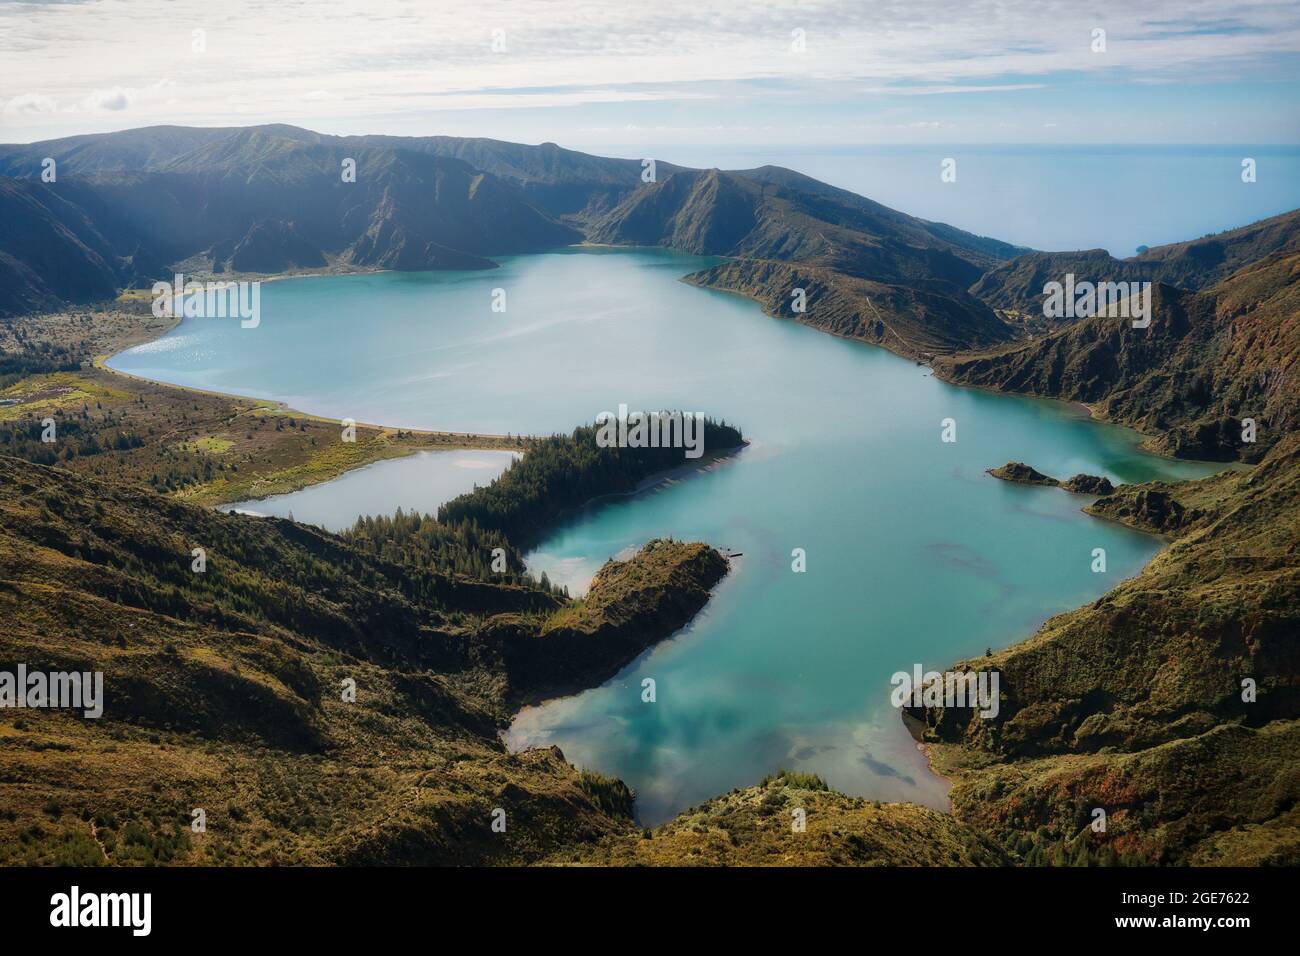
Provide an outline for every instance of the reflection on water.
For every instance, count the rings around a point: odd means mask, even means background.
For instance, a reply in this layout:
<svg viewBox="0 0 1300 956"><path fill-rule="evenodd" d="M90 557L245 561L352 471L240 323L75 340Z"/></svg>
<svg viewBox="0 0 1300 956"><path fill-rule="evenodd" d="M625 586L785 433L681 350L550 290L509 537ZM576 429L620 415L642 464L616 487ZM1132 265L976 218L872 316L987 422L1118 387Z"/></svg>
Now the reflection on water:
<svg viewBox="0 0 1300 956"><path fill-rule="evenodd" d="M1084 499L1055 488L1017 486L990 478L984 469L1018 459L1059 478L1086 471L1118 482L1206 474L1208 466L1166 461L1138 452L1134 433L1094 423L1078 407L947 387L910 361L765 315L750 301L685 285L677 279L709 261L659 250L566 253L509 259L496 272L315 278L267 284L259 329L187 321L154 348L128 351L111 363L137 375L284 400L302 411L400 426L519 434L565 431L614 407L699 409L739 424L753 444L733 459L574 515L528 557L531 569L577 588L606 560L659 535L707 542L743 553L702 614L677 636L646 653L604 686L521 712L507 735L512 748L557 744L574 763L624 778L637 792L639 817L649 824L783 767L819 773L835 788L868 797L947 806L944 783L931 774L889 702L889 675L919 663L934 670L1024 638L1048 616L1090 601L1139 569L1159 548L1156 539L1081 514ZM250 505L341 528L357 515L410 507L430 511L464 481L489 481L493 471L435 466L421 456L380 464L293 497ZM493 287L509 288L509 313L490 312ZM1091 552L1105 547L1109 573L1091 573ZM940 422L957 420L958 442L940 442ZM644 677L657 681L656 703L640 700ZM807 552L807 573L790 570L794 548ZM486 452L446 453L497 463Z"/></svg>

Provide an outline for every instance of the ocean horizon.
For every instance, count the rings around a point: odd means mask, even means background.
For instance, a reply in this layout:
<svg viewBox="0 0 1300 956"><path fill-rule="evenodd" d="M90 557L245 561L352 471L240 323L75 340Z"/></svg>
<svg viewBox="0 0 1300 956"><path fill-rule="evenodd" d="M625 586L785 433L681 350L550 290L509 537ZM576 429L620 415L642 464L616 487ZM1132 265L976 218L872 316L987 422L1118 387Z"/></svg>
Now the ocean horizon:
<svg viewBox="0 0 1300 956"><path fill-rule="evenodd" d="M1300 145L1270 144L1108 144L1086 145L996 144L819 146L794 143L769 147L667 146L652 153L656 158L686 166L740 169L776 164L866 197L901 212L1036 250L1055 251L1102 248L1119 259L1135 255L1138 247L1188 241L1300 208ZM625 145L574 147L592 154L633 158ZM939 176L943 159L956 159L956 181L944 183ZM1242 159L1256 160L1256 182L1242 182Z"/></svg>

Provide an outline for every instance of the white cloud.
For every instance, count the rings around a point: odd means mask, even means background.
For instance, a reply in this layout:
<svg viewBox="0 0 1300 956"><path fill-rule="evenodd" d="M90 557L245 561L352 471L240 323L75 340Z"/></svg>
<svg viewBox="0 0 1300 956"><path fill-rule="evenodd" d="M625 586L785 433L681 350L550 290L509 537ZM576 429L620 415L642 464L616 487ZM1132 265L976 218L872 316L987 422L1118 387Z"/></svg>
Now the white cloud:
<svg viewBox="0 0 1300 956"><path fill-rule="evenodd" d="M1017 83L1015 84L980 85L975 84L931 86L879 86L863 88L861 92L877 95L910 95L915 96L928 95L975 94L1045 89L1049 85L1044 83Z"/></svg>
<svg viewBox="0 0 1300 956"><path fill-rule="evenodd" d="M49 97L35 93L24 93L6 100L3 111L5 115L31 117L55 112L57 108L56 103Z"/></svg>
<svg viewBox="0 0 1300 956"><path fill-rule="evenodd" d="M581 105L720 95L714 88L747 83L746 95L856 86L865 95L915 96L1038 90L1052 74L1090 75L1102 81L1151 84L1214 78L1277 81L1277 58L1300 53L1300 16L1294 3L1271 0L1170 0L1092 0L1005 0L968 4L942 0L815 0L806 3L708 4L693 0L435 0L315 0L309 5L279 0L173 0L86 0L80 3L0 5L0 89L31 89L18 114L10 100L3 115L22 115L32 130L57 125L59 113L81 111L81 120L108 126L125 114L137 125L151 122L220 123L229 118L310 122L315 117L373 128L420 111ZM174 83L166 97L152 90L161 61ZM791 30L805 30L805 54L790 56ZM1092 29L1107 30L1107 53L1091 52ZM193 29L205 30L206 49L195 53L188 42ZM505 30L507 53L492 52L492 30Z"/></svg>
<svg viewBox="0 0 1300 956"><path fill-rule="evenodd" d="M83 104L87 109L113 112L125 110L131 105L137 95L137 91L118 86L107 89L97 89L93 91L83 100Z"/></svg>

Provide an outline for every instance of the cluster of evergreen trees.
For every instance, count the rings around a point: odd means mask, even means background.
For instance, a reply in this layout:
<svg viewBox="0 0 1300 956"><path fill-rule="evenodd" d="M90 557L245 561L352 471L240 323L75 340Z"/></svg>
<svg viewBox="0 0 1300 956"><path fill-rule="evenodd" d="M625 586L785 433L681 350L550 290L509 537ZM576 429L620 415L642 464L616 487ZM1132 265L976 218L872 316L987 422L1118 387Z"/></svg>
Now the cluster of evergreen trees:
<svg viewBox="0 0 1300 956"><path fill-rule="evenodd" d="M111 412L103 413L95 418L84 405L80 415L69 415L59 408L50 415L54 420L56 441L49 443L42 440L46 430L42 419L30 414L0 431L0 454L7 454L40 464L51 465L77 457L96 455L112 451L121 452L143 447L144 440Z"/></svg>
<svg viewBox="0 0 1300 956"><path fill-rule="evenodd" d="M358 549L387 561L411 565L425 570L462 573L478 578L500 581L523 581L523 558L502 532L481 529L471 520L448 525L430 516L398 509L393 516L363 516L342 536ZM501 570L501 561L493 568L495 549L501 549L505 571Z"/></svg>
<svg viewBox="0 0 1300 956"><path fill-rule="evenodd" d="M428 570L451 571L487 580L527 583L567 596L567 590L553 587L544 575L539 583L525 577L522 549L532 544L563 513L600 496L631 491L643 479L683 464L681 448L634 448L600 447L596 440L597 426L582 426L569 435L557 435L532 442L526 454L488 486L478 488L441 506L436 517L399 511L393 516L363 517L342 536L357 549L383 559ZM704 448L722 451L740 445L744 439L739 429L707 418L704 423Z"/></svg>
<svg viewBox="0 0 1300 956"><path fill-rule="evenodd" d="M1144 861L1135 856L1118 854L1110 843L1095 843L1086 834L1072 841L1040 842L1026 835L1021 838L1022 858L1025 866L1054 867L1106 867L1143 865Z"/></svg>
<svg viewBox="0 0 1300 956"><path fill-rule="evenodd" d="M364 517L341 536L351 548L330 556L315 553L323 546L313 537L267 525L228 522L215 517L189 534L220 558L202 574L191 574L187 561L146 534L114 545L92 533L72 536L66 544L75 557L124 571L113 599L183 619L225 620L231 615L244 615L295 627L311 626L323 634L340 628L308 598L313 595L344 604L357 598L356 586L400 592L417 606L451 614L474 613L479 599L446 575L457 574L495 583L516 583L526 586L515 602L521 610L551 606L551 595L568 596L565 590L525 576L521 542L533 542L561 513L602 495L633 490L642 479L682 464L681 448L599 448L593 425L538 441L496 481L445 504L436 517L398 511L392 516ZM75 444L80 453L137 448L142 442L109 413L96 420L85 408L77 417L59 414L60 446L41 446L38 422L24 421L5 433L0 455L20 449L29 460L38 460L39 452ZM84 529L103 525L105 503L96 504L93 517L64 493L55 491L45 497L42 512L49 523L63 518ZM705 421L705 449L733 448L743 442L739 428ZM272 563L283 588L247 571ZM410 612L387 607L387 613L398 617Z"/></svg>
<svg viewBox="0 0 1300 956"><path fill-rule="evenodd" d="M438 521L451 525L472 523L481 529L502 532L509 540L524 548L534 543L561 514L604 495L630 492L647 477L685 464L682 448L638 448L600 447L596 439L598 429L595 425L579 427L570 435L558 435L535 441L523 458L512 464L495 482L446 503L438 511ZM743 443L741 429L705 418L704 425L704 452L728 450Z"/></svg>
<svg viewBox="0 0 1300 956"><path fill-rule="evenodd" d="M14 330L18 348L0 350L0 390L31 375L54 372L79 370L82 362L82 354L71 349L46 343L29 343L24 337L20 327Z"/></svg>

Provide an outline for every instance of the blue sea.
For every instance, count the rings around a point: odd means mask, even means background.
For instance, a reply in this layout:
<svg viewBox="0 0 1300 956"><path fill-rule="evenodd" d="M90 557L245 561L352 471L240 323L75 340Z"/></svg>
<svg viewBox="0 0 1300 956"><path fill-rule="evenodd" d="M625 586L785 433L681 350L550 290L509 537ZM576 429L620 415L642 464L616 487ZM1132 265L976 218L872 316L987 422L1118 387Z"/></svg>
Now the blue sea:
<svg viewBox="0 0 1300 956"><path fill-rule="evenodd" d="M903 212L1016 244L1047 251L1102 248L1119 258L1135 255L1137 248L1187 240L1236 227L1300 207L1300 147L1243 144L1183 146L1119 145L1078 146L988 145L833 147L813 150L796 143L791 146L727 151L712 147L673 149L662 158L685 165L739 169L769 164L784 166L862 195ZM941 162L956 159L956 182L941 182ZM1255 159L1255 183L1242 182L1242 160Z"/></svg>

